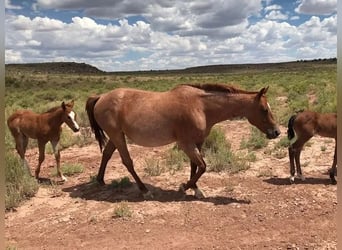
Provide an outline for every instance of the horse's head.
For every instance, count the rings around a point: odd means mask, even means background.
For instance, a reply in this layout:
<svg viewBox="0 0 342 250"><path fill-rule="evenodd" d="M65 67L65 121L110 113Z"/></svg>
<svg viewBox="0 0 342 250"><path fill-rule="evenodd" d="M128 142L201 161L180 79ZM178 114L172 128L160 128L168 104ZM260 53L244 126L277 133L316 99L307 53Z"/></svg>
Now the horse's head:
<svg viewBox="0 0 342 250"><path fill-rule="evenodd" d="M268 139L272 139L277 137L280 135L280 131L275 121L265 95L268 89L268 87L261 89L257 94L254 99L254 105L253 103L254 108L251 111L251 112L247 118L250 123L255 126L264 133L265 133Z"/></svg>
<svg viewBox="0 0 342 250"><path fill-rule="evenodd" d="M62 102L61 106L64 112L63 113L63 120L74 132L78 132L80 128L76 121L76 113L73 111L74 101L73 99L71 102L67 103Z"/></svg>

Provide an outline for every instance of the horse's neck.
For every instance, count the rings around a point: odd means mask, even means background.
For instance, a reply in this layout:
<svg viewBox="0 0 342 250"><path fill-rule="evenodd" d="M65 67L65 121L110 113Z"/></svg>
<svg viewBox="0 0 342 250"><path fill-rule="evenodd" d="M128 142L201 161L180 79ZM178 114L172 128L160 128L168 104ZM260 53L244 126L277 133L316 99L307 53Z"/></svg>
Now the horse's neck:
<svg viewBox="0 0 342 250"><path fill-rule="evenodd" d="M52 112L43 114L45 120L46 118L47 122L52 130L56 130L60 128L63 122L62 118L63 112L61 109L57 109L57 110Z"/></svg>
<svg viewBox="0 0 342 250"><path fill-rule="evenodd" d="M206 114L207 118L207 122L213 125L219 122L230 119L242 117L248 117L250 111L252 107L255 94L250 94L242 93L240 94L232 94L228 96L216 96L205 98Z"/></svg>

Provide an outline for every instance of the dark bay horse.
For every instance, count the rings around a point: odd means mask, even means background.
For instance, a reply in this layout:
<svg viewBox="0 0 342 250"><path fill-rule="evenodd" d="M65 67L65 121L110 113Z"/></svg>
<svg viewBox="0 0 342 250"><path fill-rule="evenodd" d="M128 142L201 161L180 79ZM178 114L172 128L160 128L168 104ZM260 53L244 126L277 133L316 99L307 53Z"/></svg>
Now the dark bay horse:
<svg viewBox="0 0 342 250"><path fill-rule="evenodd" d="M203 159L200 150L213 125L219 122L236 117L246 117L250 123L254 125L267 135L269 139L277 137L280 133L272 114L265 95L269 88L264 88L257 92L249 92L229 86L216 84L188 85L183 84L165 92L154 92L125 88L119 88L98 96L89 97L86 104L86 109L91 127L100 146L101 152L103 147L103 154L97 178L98 183L104 184L104 175L106 166L114 151L118 149L122 161L135 180L144 197L152 196L135 172L132 160L127 148L125 136L138 145L149 147L162 146L176 141L179 148L183 150L190 159L191 165L190 181L181 185L180 190L184 192L190 188L194 190L197 198L204 197L196 183L206 169L206 164ZM107 142L106 134L109 138Z"/></svg>
<svg viewBox="0 0 342 250"><path fill-rule="evenodd" d="M40 168L45 156L45 146L48 141L50 141L53 148L54 153L57 165L57 174L65 181L66 179L60 170L60 152L58 146L62 129L61 126L64 122L75 132L79 131L79 126L76 121L76 115L74 111L73 112L74 100L69 103L63 103L59 106L53 108L44 113L40 114L35 113L29 110L19 110L12 114L7 120L7 124L15 140L16 145L16 149L22 160L24 165L28 168L30 174L30 169L26 160L25 159L25 154L29 138L37 139L39 150L39 158L38 165L35 171L35 177L39 179Z"/></svg>
<svg viewBox="0 0 342 250"><path fill-rule="evenodd" d="M331 169L330 168L329 173L332 184L336 184L335 176L337 173L337 167L336 169L337 161L337 113L319 113L311 111L305 110L307 111L301 111L295 115L291 116L288 123L288 137L291 141L296 135L295 141L289 146L290 170L291 177L290 178L291 183L293 183L295 179L295 166L296 168L298 177L305 180L301 170L300 161L300 155L302 150L305 143L316 134L325 137L335 138L335 150L333 162Z"/></svg>

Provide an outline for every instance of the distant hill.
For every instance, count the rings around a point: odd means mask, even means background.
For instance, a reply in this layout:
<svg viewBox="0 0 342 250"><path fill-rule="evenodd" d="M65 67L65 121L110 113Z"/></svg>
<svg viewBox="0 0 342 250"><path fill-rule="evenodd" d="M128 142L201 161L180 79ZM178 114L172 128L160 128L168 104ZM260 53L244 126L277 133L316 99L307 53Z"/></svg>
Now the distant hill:
<svg viewBox="0 0 342 250"><path fill-rule="evenodd" d="M25 73L58 74L128 74L132 73L134 74L175 73L188 73L192 74L207 73L230 73L239 71L268 70L294 70L297 68L308 68L321 67L325 65L336 64L337 60L335 57L330 59L300 60L291 62L271 63L247 64L233 64L209 65L185 68L186 69L166 70L152 70L140 71L108 72L102 71L95 67L86 63L64 62L33 63L21 64L6 64L5 69L7 73L15 73L21 72Z"/></svg>
<svg viewBox="0 0 342 250"><path fill-rule="evenodd" d="M105 73L94 66L84 63L68 62L48 62L46 63L37 63L15 64L6 64L5 67L6 72L29 72L33 73L66 74L92 74Z"/></svg>

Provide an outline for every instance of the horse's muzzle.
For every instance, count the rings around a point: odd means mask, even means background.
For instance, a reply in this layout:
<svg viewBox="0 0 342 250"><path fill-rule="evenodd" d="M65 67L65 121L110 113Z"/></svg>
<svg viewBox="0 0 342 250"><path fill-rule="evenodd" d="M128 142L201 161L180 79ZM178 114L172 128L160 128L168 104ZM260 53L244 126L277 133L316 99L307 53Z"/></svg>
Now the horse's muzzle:
<svg viewBox="0 0 342 250"><path fill-rule="evenodd" d="M81 129L79 128L73 127L75 128L71 129L75 132L77 132Z"/></svg>
<svg viewBox="0 0 342 250"><path fill-rule="evenodd" d="M267 136L268 139L274 139L278 137L281 133L279 129L277 127L276 129L270 130L268 131L266 136Z"/></svg>

